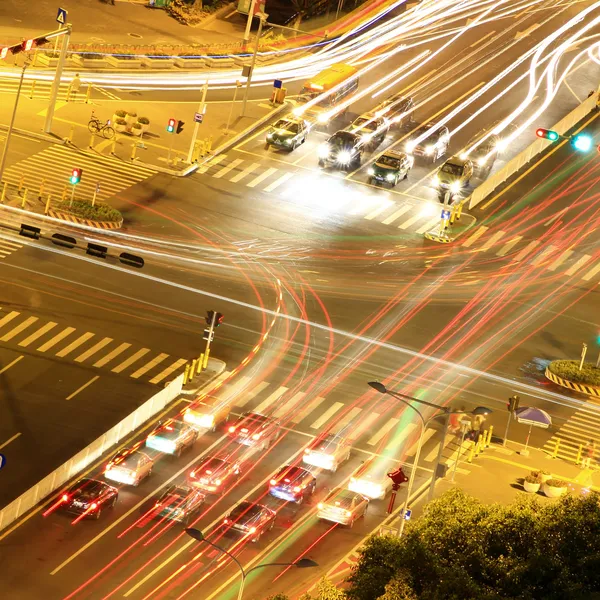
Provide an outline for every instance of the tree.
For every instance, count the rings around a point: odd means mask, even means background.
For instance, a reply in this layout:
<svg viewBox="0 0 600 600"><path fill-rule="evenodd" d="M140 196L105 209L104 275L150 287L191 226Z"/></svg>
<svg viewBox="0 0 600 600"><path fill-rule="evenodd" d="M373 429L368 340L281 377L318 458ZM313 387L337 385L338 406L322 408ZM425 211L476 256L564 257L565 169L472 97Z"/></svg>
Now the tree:
<svg viewBox="0 0 600 600"><path fill-rule="evenodd" d="M301 596L299 600L346 600L346 596L344 592L336 588L329 580L322 578L316 586L316 597L307 592ZM269 597L267 600L290 600L285 594L278 594Z"/></svg>
<svg viewBox="0 0 600 600"><path fill-rule="evenodd" d="M359 560L349 579L350 587L345 594L351 600L402 600L410 598L428 600L557 599L591 599L600 588L600 496L594 492L584 496L567 496L551 504L541 504L534 498L524 497L509 505L486 505L455 488L431 503L422 517L409 524L402 539L391 537L371 537L361 550Z"/></svg>

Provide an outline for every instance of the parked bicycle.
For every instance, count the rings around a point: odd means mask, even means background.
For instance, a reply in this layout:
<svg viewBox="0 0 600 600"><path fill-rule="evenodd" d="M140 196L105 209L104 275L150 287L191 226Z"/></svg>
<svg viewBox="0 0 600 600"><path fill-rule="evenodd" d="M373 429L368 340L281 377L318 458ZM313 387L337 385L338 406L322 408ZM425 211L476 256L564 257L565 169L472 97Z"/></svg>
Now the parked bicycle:
<svg viewBox="0 0 600 600"><path fill-rule="evenodd" d="M110 125L110 121L108 119L105 124L99 120L95 115L93 111L88 125L89 131L93 133L99 134L101 133L105 139L112 139L115 134L114 128Z"/></svg>

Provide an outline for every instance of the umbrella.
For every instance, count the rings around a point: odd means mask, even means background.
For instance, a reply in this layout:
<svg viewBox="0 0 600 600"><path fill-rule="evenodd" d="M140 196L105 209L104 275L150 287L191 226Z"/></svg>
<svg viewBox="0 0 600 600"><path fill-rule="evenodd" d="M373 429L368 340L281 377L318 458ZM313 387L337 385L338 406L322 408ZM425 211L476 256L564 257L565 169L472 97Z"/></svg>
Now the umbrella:
<svg viewBox="0 0 600 600"><path fill-rule="evenodd" d="M545 411L541 409L533 407L521 407L516 410L514 414L518 423L529 424L530 426L526 441L525 451L527 451L531 431L533 426L547 429L552 424L552 420L549 414Z"/></svg>

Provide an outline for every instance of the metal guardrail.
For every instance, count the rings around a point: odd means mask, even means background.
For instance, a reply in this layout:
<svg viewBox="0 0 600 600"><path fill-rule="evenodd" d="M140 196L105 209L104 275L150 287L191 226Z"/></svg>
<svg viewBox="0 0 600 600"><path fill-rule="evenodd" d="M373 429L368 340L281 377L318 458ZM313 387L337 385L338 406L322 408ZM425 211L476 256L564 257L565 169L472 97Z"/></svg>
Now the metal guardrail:
<svg viewBox="0 0 600 600"><path fill-rule="evenodd" d="M507 163L504 167L494 174L483 183L475 189L468 199L469 209L474 208L489 196L501 185L505 182L513 175L518 172L534 158L549 147L553 143L543 139L537 139L531 145ZM595 93L550 129L562 135L569 131L587 115L595 109L598 99L598 93Z"/></svg>
<svg viewBox="0 0 600 600"><path fill-rule="evenodd" d="M183 386L184 375L182 374L153 396L124 419L69 460L55 470L0 511L0 531L7 527L37 504L44 498L63 486L67 482L100 457L110 448L116 444L146 421L165 408L167 404L179 396Z"/></svg>

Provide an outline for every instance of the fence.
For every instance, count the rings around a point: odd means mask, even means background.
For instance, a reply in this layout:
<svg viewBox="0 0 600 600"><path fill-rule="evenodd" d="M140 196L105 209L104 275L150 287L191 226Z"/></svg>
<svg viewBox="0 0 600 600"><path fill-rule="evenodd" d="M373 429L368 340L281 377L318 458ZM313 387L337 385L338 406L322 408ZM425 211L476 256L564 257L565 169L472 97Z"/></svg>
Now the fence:
<svg viewBox="0 0 600 600"><path fill-rule="evenodd" d="M104 454L103 453L161 410L170 402L180 395L183 385L184 374L181 374L163 389L148 400L115 426L77 454L15 500L0 511L0 531L7 527L17 519L39 503L44 498L63 486L67 482Z"/></svg>
<svg viewBox="0 0 600 600"><path fill-rule="evenodd" d="M544 139L537 139L531 145L511 160L501 169L476 188L468 199L469 206L470 210L476 206L489 196L501 185L513 175L519 171L540 153L547 149L550 143ZM598 93L595 93L591 96L555 125L551 129L562 135L569 131L597 106Z"/></svg>

